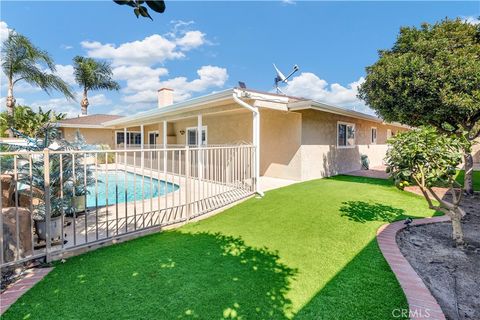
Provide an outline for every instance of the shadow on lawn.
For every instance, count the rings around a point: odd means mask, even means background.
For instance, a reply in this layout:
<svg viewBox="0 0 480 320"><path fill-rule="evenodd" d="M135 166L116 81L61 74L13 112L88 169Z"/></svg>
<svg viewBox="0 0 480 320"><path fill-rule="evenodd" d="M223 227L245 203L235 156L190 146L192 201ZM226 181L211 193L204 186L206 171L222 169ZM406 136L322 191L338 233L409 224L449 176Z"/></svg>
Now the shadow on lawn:
<svg viewBox="0 0 480 320"><path fill-rule="evenodd" d="M285 314L291 309L291 303L285 296L289 289L289 284L296 271L280 263L276 253L247 246L241 239L219 234L201 233L183 233L176 230L141 238L70 259L64 264L58 264L48 278L31 290L7 312L4 319L21 319L30 314L30 319L64 319L73 317L80 319L179 319L187 318L218 319L242 318L247 319L286 318ZM60 297L75 297L65 299Z"/></svg>
<svg viewBox="0 0 480 320"><path fill-rule="evenodd" d="M294 320L313 319L345 319L368 320L405 319L405 317L395 317L400 309L409 308L404 295L395 277L387 263L384 259L375 239L374 239L341 270L300 310L294 315Z"/></svg>
<svg viewBox="0 0 480 320"><path fill-rule="evenodd" d="M361 201L348 201L342 203L342 207L340 208L341 216L347 216L350 220L358 222L363 223L370 221L392 222L397 220L406 218L405 212L403 209L395 208L391 206L377 203L372 204L367 202Z"/></svg>

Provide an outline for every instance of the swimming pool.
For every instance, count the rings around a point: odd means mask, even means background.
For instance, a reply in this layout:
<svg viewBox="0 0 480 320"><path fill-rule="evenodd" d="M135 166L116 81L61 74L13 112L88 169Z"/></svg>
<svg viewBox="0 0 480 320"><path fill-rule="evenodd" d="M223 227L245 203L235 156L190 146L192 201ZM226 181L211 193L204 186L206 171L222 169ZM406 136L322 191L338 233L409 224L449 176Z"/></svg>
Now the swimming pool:
<svg viewBox="0 0 480 320"><path fill-rule="evenodd" d="M87 207L92 207L96 206L96 195L98 195L98 206L105 206L107 203L107 194L108 196L108 204L111 205L116 203L116 198L117 188L118 186L118 203L123 203L135 200L142 200L142 196L144 199L148 199L152 197L160 196L179 189L178 185L171 183L166 183L164 180L152 179L146 175L143 179L141 175L123 171L111 171L107 173L103 172L98 174L97 190L95 185L88 187L89 194L87 196L86 203ZM108 188L106 188L107 176L108 178ZM127 192L127 197L125 197L125 187ZM142 194L142 183L143 185L144 193Z"/></svg>

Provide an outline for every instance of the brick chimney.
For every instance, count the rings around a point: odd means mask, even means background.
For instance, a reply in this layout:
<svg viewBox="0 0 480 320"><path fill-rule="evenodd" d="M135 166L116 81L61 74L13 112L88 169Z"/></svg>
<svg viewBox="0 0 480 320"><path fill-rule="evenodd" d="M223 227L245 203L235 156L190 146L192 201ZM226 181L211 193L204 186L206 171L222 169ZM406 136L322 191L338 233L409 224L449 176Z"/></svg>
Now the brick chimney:
<svg viewBox="0 0 480 320"><path fill-rule="evenodd" d="M158 108L160 108L168 106L173 104L173 89L167 88L162 88L158 90Z"/></svg>

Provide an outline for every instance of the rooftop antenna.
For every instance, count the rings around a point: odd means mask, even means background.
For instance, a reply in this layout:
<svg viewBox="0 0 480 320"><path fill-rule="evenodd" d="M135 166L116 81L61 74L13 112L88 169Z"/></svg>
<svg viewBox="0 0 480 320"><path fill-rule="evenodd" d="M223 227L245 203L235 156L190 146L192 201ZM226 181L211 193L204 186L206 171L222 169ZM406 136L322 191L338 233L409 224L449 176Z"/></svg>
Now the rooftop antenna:
<svg viewBox="0 0 480 320"><path fill-rule="evenodd" d="M299 69L298 65L294 65L293 68L292 72L286 76L279 70L275 64L273 64L273 66L275 69L276 73L276 77L274 78L275 86L277 93L285 95L285 94L279 87L279 83L287 83L289 78L295 73L299 70Z"/></svg>

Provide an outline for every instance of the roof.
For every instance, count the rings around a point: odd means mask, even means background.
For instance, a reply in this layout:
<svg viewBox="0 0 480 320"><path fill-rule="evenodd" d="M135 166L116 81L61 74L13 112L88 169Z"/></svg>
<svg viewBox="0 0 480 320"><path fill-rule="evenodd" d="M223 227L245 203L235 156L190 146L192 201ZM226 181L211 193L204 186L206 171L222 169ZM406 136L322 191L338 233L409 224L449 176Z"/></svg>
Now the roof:
<svg viewBox="0 0 480 320"><path fill-rule="evenodd" d="M196 111L207 108L214 102L219 102L233 100L233 94L241 98L246 99L272 102L282 106L276 110L291 111L295 111L307 109L311 109L331 113L382 123L385 121L373 115L368 114L337 106L330 105L317 101L304 98L289 96L268 92L249 89L238 88L233 88L202 96L160 108L153 108L150 110L122 118L113 119L102 124L109 127L122 126L134 126L140 123L145 124L153 123L160 118L180 114L186 111ZM397 126L403 126L397 123L390 123ZM261 108L268 108L268 106L262 105Z"/></svg>
<svg viewBox="0 0 480 320"><path fill-rule="evenodd" d="M301 97L292 96L283 94L269 92L258 90L248 88L244 89L242 88L236 87L233 89L243 90L249 92L262 94L267 95L280 97L284 98L288 98L290 100L308 100L308 99Z"/></svg>
<svg viewBox="0 0 480 320"><path fill-rule="evenodd" d="M118 115L98 114L92 114L94 115L80 116L78 117L65 119L58 122L58 126L61 127L86 128L106 128L103 124L105 122L116 120L124 117Z"/></svg>

